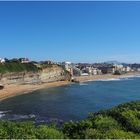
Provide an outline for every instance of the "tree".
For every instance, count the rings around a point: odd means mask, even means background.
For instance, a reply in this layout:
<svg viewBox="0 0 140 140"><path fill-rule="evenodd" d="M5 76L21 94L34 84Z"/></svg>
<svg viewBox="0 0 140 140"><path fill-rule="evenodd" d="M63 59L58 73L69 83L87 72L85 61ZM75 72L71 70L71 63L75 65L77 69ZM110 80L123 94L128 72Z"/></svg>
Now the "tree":
<svg viewBox="0 0 140 140"><path fill-rule="evenodd" d="M38 127L37 130L36 137L39 139L63 139L64 137L63 133L58 130L55 128L49 128L48 126L42 125Z"/></svg>

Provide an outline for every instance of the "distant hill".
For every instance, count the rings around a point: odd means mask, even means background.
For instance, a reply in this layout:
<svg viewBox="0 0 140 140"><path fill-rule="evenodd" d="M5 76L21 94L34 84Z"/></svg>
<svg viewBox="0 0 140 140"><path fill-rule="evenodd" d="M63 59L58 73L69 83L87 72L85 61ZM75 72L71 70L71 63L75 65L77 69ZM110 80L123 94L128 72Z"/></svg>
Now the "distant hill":
<svg viewBox="0 0 140 140"><path fill-rule="evenodd" d="M112 61L107 61L103 63L110 64L123 64L115 60Z"/></svg>

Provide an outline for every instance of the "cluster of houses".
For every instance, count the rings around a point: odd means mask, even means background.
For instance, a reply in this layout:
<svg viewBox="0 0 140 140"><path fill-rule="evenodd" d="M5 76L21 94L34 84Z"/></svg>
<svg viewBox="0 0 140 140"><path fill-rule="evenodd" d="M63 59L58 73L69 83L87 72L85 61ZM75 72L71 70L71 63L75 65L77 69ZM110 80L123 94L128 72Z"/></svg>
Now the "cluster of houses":
<svg viewBox="0 0 140 140"><path fill-rule="evenodd" d="M50 60L45 60L47 61L42 61L38 62L41 64L45 64L49 65L56 64L54 62Z"/></svg>
<svg viewBox="0 0 140 140"><path fill-rule="evenodd" d="M126 73L137 71L140 71L140 67L139 67L136 69L133 68L129 65L123 64L125 65L121 64L108 64L102 63L98 64L94 63L96 64L83 64L77 63L79 64L74 64L70 62L63 62L62 65L66 70L70 72L72 76L83 76L94 75L109 74L113 74L120 75Z"/></svg>
<svg viewBox="0 0 140 140"><path fill-rule="evenodd" d="M140 72L140 64L120 64L98 63L91 64L85 63L79 63L75 64L70 62L64 62L54 63L54 62L50 60L37 62L33 61L30 61L28 57L27 59L26 57L24 58L16 58L10 59L4 58L0 58L0 63L11 62L16 62L27 63L32 62L36 65L45 64L50 65L55 64L63 66L67 71L69 71L72 76L84 76L93 75L110 74L120 74L118 75L125 73L131 72L138 71Z"/></svg>
<svg viewBox="0 0 140 140"><path fill-rule="evenodd" d="M0 58L0 63L11 62L15 62L28 63L30 62L29 58L16 58L10 59L4 58Z"/></svg>
<svg viewBox="0 0 140 140"><path fill-rule="evenodd" d="M30 59L25 57L21 57L23 58L14 58L10 59L4 58L0 58L0 63L11 62L16 62L27 63L31 62L35 64L47 64L48 65L57 64L59 63L54 63L54 62L50 60L40 61L38 62L34 61L30 61Z"/></svg>

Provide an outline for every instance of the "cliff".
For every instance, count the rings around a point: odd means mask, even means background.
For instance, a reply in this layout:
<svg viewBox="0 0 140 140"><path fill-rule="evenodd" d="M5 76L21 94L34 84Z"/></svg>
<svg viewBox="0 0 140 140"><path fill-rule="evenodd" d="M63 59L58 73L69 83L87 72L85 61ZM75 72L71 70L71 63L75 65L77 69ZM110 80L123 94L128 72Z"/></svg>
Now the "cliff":
<svg viewBox="0 0 140 140"><path fill-rule="evenodd" d="M52 67L48 67L41 69L43 70L35 71L26 71L12 72L0 73L0 83L5 85L6 84L28 84L43 83L48 82L61 81L70 80L70 76L69 73L67 73L61 66L55 65L50 66Z"/></svg>

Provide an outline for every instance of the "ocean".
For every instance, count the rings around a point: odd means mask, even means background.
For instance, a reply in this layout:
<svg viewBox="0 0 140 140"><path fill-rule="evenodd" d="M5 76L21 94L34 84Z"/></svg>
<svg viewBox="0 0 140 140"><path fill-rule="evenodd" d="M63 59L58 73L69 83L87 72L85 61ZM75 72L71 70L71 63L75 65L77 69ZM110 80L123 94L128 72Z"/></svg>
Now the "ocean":
<svg viewBox="0 0 140 140"><path fill-rule="evenodd" d="M64 86L45 89L38 90L33 92L29 94L25 94L6 99L0 102L0 120L33 120L37 122L62 121L76 120L80 120L88 116L88 112L95 112L104 109L108 109L119 104L135 100L140 100L140 77L138 76L136 77L129 77L117 79L109 79L93 81L89 81L78 83L66 85Z"/></svg>

